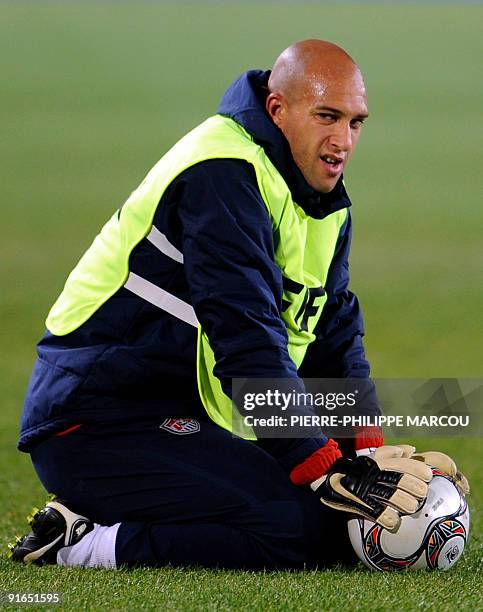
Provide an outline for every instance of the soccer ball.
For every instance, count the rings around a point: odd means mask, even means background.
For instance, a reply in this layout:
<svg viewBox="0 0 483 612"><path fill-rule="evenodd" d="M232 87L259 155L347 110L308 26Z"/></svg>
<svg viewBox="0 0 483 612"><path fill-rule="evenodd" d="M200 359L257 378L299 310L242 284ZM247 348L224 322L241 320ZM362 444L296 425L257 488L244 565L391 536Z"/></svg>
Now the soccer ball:
<svg viewBox="0 0 483 612"><path fill-rule="evenodd" d="M451 481L437 470L433 469L433 478L429 485L427 500L421 509L415 514L402 517L401 524L397 532L392 533L369 520L358 518L348 520L349 536L353 547L360 560L370 569L383 571L395 569L450 569L462 555L469 533L469 510L465 498Z"/></svg>

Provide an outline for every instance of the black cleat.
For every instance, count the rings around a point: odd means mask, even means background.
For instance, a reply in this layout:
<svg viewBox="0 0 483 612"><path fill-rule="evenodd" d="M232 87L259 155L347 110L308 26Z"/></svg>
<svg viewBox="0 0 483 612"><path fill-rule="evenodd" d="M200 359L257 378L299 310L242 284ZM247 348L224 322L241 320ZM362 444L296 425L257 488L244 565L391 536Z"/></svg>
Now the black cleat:
<svg viewBox="0 0 483 612"><path fill-rule="evenodd" d="M17 537L15 544L9 544L9 557L16 561L22 561L26 563L34 563L38 565L55 564L58 550L64 547L73 545L79 542L83 536L93 529L93 523L88 519L69 510L60 500L51 501L41 510L34 508L27 520L31 526L31 532L21 538Z"/></svg>

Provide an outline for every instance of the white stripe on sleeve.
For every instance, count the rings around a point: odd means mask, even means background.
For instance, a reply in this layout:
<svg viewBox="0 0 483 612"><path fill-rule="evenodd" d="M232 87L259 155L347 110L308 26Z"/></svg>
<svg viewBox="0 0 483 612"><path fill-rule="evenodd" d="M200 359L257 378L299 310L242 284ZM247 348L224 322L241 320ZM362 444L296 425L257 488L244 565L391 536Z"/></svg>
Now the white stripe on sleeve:
<svg viewBox="0 0 483 612"><path fill-rule="evenodd" d="M146 237L151 243L163 253L172 259L182 264L184 261L183 254L170 243L164 234L159 231L159 230L153 225L151 231Z"/></svg>
<svg viewBox="0 0 483 612"><path fill-rule="evenodd" d="M199 323L192 306L143 278L131 272L124 286L128 290L152 304L174 316L195 327L198 327Z"/></svg>

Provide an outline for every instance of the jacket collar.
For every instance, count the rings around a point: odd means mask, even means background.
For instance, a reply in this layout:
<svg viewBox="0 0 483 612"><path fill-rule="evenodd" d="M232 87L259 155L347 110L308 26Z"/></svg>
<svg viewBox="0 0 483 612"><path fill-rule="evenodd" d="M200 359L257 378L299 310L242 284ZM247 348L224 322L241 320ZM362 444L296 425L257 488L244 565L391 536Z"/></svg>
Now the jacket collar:
<svg viewBox="0 0 483 612"><path fill-rule="evenodd" d="M219 114L232 118L251 134L255 142L262 147L269 158L285 180L291 192L293 200L302 207L306 214L312 217L321 219L334 212L352 205L345 189L342 175L334 188L330 193L320 193L313 189L306 181L293 159L288 142L281 131L272 121L265 110L265 99L268 91L267 86L270 71L252 70L241 75L226 91L220 103L218 110Z"/></svg>

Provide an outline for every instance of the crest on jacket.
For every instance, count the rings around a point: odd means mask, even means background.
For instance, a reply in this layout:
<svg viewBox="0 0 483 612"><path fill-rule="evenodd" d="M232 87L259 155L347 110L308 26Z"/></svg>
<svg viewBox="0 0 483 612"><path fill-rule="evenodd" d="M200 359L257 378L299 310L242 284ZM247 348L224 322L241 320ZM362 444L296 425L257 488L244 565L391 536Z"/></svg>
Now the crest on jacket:
<svg viewBox="0 0 483 612"><path fill-rule="evenodd" d="M160 425L160 429L164 429L164 430L174 434L180 435L184 435L196 433L200 430L200 424L197 420L189 418L168 418Z"/></svg>

